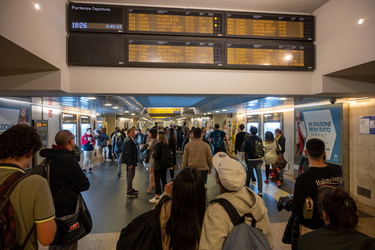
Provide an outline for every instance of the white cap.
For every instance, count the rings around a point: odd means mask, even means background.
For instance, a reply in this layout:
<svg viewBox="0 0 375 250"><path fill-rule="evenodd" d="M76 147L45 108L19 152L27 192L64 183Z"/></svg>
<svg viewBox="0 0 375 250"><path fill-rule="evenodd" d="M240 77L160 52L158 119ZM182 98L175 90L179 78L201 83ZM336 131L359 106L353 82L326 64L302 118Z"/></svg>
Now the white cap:
<svg viewBox="0 0 375 250"><path fill-rule="evenodd" d="M246 178L246 174L242 166L238 161L231 158L224 152L218 152L213 158L213 164L217 172L221 183L223 187L229 191L240 191L245 184Z"/></svg>

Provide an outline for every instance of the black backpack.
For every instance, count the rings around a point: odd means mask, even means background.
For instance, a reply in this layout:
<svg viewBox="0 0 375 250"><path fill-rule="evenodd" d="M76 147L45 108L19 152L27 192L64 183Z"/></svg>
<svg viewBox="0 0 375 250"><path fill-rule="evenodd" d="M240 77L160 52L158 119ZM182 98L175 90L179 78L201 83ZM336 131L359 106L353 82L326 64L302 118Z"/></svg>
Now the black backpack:
<svg viewBox="0 0 375 250"><path fill-rule="evenodd" d="M256 221L251 213L244 214L241 218L236 209L228 200L221 198L212 201L209 203L217 202L221 204L224 208L228 214L234 226L233 228L226 238L222 248L224 250L230 250L235 249L239 250L244 249L252 249L259 250L257 249L267 250L271 250L271 248L267 237L261 229L256 228ZM245 223L245 217L251 217L251 226Z"/></svg>
<svg viewBox="0 0 375 250"><path fill-rule="evenodd" d="M222 132L218 130L216 130L212 132L211 135L212 140L212 144L215 148L219 148L223 147L223 141L224 143Z"/></svg>
<svg viewBox="0 0 375 250"><path fill-rule="evenodd" d="M16 172L6 179L4 183L0 185L0 249L8 250L15 249L24 249L24 248L30 237L35 228L35 224L28 234L22 245L20 247L16 242L16 223L14 215L14 210L12 205L10 201L10 196L12 192L18 183L22 180L28 176L28 175L20 172Z"/></svg>
<svg viewBox="0 0 375 250"><path fill-rule="evenodd" d="M262 139L257 136L251 136L251 137L247 139L246 143L248 144L251 143L251 145L247 145L246 148L249 149L248 156L251 159L255 159L262 158L264 155L264 149Z"/></svg>
<svg viewBox="0 0 375 250"><path fill-rule="evenodd" d="M168 196L164 196L155 207L154 209L146 212L138 216L129 223L126 227L122 229L120 235L117 245L116 250L141 250L145 249L150 250L162 250L161 232L160 225L159 216L162 205L171 198Z"/></svg>
<svg viewBox="0 0 375 250"><path fill-rule="evenodd" d="M176 161L174 153L172 148L168 145L163 145L162 152L162 167L165 168L169 168L175 165L176 163Z"/></svg>
<svg viewBox="0 0 375 250"><path fill-rule="evenodd" d="M35 174L44 177L47 181L50 186L50 165L51 159L45 158L41 163L36 166L32 167L29 172L30 176L31 175Z"/></svg>

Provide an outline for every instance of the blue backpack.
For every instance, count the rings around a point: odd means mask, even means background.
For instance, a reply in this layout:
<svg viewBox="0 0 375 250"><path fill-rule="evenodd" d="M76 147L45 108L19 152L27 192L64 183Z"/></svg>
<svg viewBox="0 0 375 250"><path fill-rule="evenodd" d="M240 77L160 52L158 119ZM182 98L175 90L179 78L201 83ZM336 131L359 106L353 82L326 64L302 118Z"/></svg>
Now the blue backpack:
<svg viewBox="0 0 375 250"><path fill-rule="evenodd" d="M220 198L220 199L211 200L210 204L214 202L218 202L226 211L231 219L234 226L230 233L228 235L223 245L222 250L230 250L234 249L239 250L247 250L252 249L256 250L258 249L267 250L271 250L271 248L267 236L260 229L256 228L256 221L252 214L250 213L245 214L241 217L238 213L235 207L226 199ZM251 217L251 226L245 223L245 217Z"/></svg>
<svg viewBox="0 0 375 250"><path fill-rule="evenodd" d="M216 130L212 132L211 135L212 140L212 144L215 148L219 148L223 147L223 142L224 142L223 138L222 131L218 130Z"/></svg>

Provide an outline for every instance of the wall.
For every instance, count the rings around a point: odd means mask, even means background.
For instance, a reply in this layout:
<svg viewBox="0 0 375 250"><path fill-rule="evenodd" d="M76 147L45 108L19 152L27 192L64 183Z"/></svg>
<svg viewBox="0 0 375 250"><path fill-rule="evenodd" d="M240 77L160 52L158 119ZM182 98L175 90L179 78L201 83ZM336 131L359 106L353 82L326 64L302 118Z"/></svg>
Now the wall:
<svg viewBox="0 0 375 250"><path fill-rule="evenodd" d="M68 72L68 68L66 64L66 32L65 27L66 23L65 18L66 2L61 0L41 0L37 2L40 4L41 10L34 9L33 1L23 0L12 1L9 0L5 1L1 1L0 16L0 34L6 38L53 65L61 70L61 74L60 79L53 79L61 84L61 90L68 90L69 86ZM47 90L49 86L43 85Z"/></svg>
<svg viewBox="0 0 375 250"><path fill-rule="evenodd" d="M375 1L371 0L331 0L313 13L316 17L316 69L312 76L313 93L320 93L324 90L323 79L324 75L343 69L375 60ZM358 91L354 88L344 87L341 91L340 84L335 83L335 92L343 91L352 93ZM357 23L360 18L365 18L365 22L361 25ZM366 88L363 88L362 93L365 93ZM370 88L372 93L374 90ZM343 81L338 79L339 82Z"/></svg>
<svg viewBox="0 0 375 250"><path fill-rule="evenodd" d="M367 116L375 114L375 99L371 99L369 100L349 103L349 148L348 155L349 153L350 171L350 193L354 199L372 207L375 207L375 171L373 171L375 164L375 135L359 134L359 123L358 116ZM366 189L371 190L371 198L367 198L358 194L357 189L358 186Z"/></svg>

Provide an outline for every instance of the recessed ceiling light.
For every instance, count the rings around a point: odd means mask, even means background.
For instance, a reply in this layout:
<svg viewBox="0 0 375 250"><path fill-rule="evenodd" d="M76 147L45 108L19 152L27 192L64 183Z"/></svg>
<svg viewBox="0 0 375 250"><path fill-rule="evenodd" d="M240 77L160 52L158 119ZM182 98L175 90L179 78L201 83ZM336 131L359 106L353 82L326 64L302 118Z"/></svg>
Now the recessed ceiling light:
<svg viewBox="0 0 375 250"><path fill-rule="evenodd" d="M214 112L218 113L221 111L218 110Z"/></svg>
<svg viewBox="0 0 375 250"><path fill-rule="evenodd" d="M118 106L114 106L113 109L119 109L119 107Z"/></svg>
<svg viewBox="0 0 375 250"><path fill-rule="evenodd" d="M136 114L134 113L130 114L133 116Z"/></svg>
<svg viewBox="0 0 375 250"><path fill-rule="evenodd" d="M124 113L129 113L129 111L127 110L125 110Z"/></svg>
<svg viewBox="0 0 375 250"><path fill-rule="evenodd" d="M40 10L40 5L37 3L35 3L34 6L35 9Z"/></svg>
<svg viewBox="0 0 375 250"><path fill-rule="evenodd" d="M285 97L281 97L283 98L279 98L279 100L287 100L287 98Z"/></svg>
<svg viewBox="0 0 375 250"><path fill-rule="evenodd" d="M113 105L110 103L105 103L104 106L108 106L108 107Z"/></svg>
<svg viewBox="0 0 375 250"><path fill-rule="evenodd" d="M207 113L203 113L203 115L207 115Z"/></svg>
<svg viewBox="0 0 375 250"><path fill-rule="evenodd" d="M95 100L97 98L95 97L87 97L88 100Z"/></svg>
<svg viewBox="0 0 375 250"><path fill-rule="evenodd" d="M227 111L227 109L222 109L223 112Z"/></svg>
<svg viewBox="0 0 375 250"><path fill-rule="evenodd" d="M209 114L211 114L211 112L206 113Z"/></svg>
<svg viewBox="0 0 375 250"><path fill-rule="evenodd" d="M364 22L364 18L363 20L362 18L358 20L358 24L362 24Z"/></svg>

